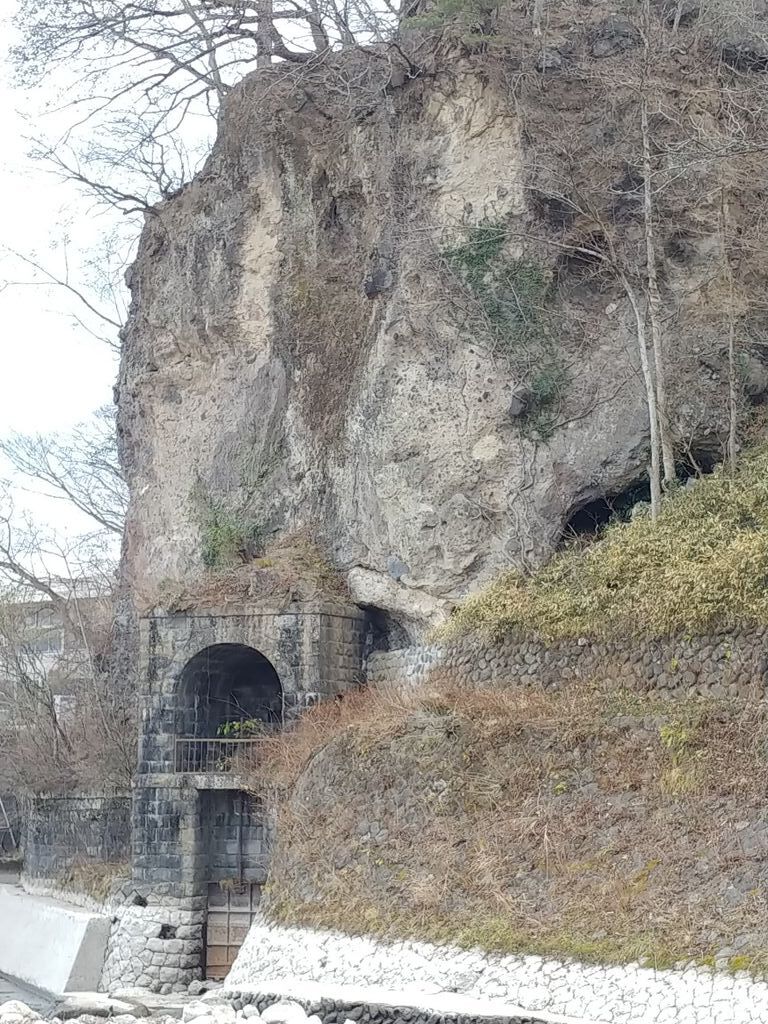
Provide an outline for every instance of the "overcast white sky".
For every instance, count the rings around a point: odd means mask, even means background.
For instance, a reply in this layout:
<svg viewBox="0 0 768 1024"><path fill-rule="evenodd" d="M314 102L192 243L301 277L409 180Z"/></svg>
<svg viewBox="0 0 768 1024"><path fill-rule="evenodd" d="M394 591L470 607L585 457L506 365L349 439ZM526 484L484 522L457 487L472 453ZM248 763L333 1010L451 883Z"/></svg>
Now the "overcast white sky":
<svg viewBox="0 0 768 1024"><path fill-rule="evenodd" d="M0 294L0 432L15 429L24 431L65 429L110 399L116 369L114 356L107 347L73 324L71 313L77 306L60 289L8 284ZM56 249L68 233L75 248L88 243L89 221L94 211L70 188L28 157L30 127L23 117L34 112L38 99L12 87L4 59L0 65L0 137L3 141L0 157L0 243L27 254L36 253L45 264L61 269L62 254ZM0 282L34 279L31 272L7 260L0 263ZM0 22L0 48L4 56L12 37L7 20ZM13 0L0 0L0 9L13 6Z"/></svg>
<svg viewBox="0 0 768 1024"><path fill-rule="evenodd" d="M60 288L14 282L33 282L34 271L0 253L0 433L65 431L111 400L117 369L115 353L74 321L73 313L82 313L76 301ZM74 262L106 224L106 214L97 211L70 186L56 179L28 156L30 134L41 121L43 129L50 127L40 115L43 98L13 88L5 58L12 36L9 20L16 0L0 0L0 245L31 255L60 274L63 265L62 240L67 237ZM60 527L76 525L56 502L44 512ZM36 511L43 506L30 498Z"/></svg>

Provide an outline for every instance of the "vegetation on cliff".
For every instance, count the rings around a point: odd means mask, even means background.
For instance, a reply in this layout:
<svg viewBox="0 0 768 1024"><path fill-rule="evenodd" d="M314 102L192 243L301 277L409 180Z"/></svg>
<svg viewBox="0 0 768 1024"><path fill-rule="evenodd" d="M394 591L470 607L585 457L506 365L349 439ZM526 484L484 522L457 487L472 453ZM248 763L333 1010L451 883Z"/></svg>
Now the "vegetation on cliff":
<svg viewBox="0 0 768 1024"><path fill-rule="evenodd" d="M586 548L575 545L556 555L542 570L532 576L510 571L459 608L446 630L450 636L477 630L496 639L515 630L550 638L587 636L693 634L750 623L768 624L768 445L762 444L746 454L733 477L721 470L668 494L657 522L646 516L608 525L601 539Z"/></svg>
<svg viewBox="0 0 768 1024"><path fill-rule="evenodd" d="M275 738L270 756L263 759L258 786L268 782L280 791L278 845L269 886L268 913L287 923L457 944L507 952L526 952L608 962L642 960L659 968L691 959L733 969L765 970L768 939L763 902L766 776L761 767L768 730L765 706L732 700L666 700L582 684L554 694L536 689L494 691L435 686L401 695L372 690L336 705L316 707L291 733Z"/></svg>

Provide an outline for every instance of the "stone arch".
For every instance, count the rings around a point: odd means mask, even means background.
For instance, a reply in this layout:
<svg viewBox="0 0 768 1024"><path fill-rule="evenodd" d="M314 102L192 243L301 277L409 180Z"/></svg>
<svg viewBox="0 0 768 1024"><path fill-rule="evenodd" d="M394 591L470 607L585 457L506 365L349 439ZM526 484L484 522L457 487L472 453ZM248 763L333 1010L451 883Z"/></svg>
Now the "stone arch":
<svg viewBox="0 0 768 1024"><path fill-rule="evenodd" d="M284 702L283 688L277 672L271 661L257 649L241 643L217 643L202 649L187 662L179 678L177 696L178 734L201 738L216 738L223 723L257 719L274 728L282 725Z"/></svg>

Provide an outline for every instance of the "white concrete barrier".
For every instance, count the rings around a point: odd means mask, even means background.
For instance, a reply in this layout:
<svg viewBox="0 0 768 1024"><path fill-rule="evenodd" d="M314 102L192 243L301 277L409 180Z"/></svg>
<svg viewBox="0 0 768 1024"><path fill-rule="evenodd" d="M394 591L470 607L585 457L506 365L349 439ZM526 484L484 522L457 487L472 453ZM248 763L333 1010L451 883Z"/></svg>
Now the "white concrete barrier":
<svg viewBox="0 0 768 1024"><path fill-rule="evenodd" d="M39 989L56 994L68 991L97 990L99 982L110 928L110 919L49 898L30 895L18 888L0 885L0 972Z"/></svg>

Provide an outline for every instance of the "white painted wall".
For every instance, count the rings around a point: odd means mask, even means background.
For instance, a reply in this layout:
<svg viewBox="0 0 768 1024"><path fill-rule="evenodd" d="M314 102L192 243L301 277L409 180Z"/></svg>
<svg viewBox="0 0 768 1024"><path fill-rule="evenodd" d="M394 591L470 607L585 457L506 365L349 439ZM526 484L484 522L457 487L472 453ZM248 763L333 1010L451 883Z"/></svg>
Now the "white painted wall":
<svg viewBox="0 0 768 1024"><path fill-rule="evenodd" d="M110 926L110 919L52 899L28 894L16 887L0 885L0 972L25 983L55 994L70 991L97 989L101 973Z"/></svg>

